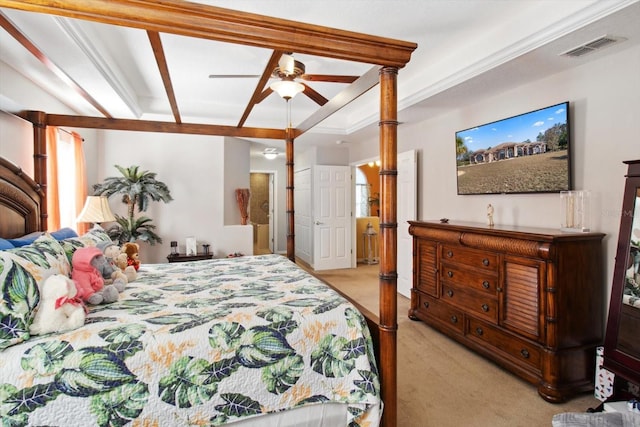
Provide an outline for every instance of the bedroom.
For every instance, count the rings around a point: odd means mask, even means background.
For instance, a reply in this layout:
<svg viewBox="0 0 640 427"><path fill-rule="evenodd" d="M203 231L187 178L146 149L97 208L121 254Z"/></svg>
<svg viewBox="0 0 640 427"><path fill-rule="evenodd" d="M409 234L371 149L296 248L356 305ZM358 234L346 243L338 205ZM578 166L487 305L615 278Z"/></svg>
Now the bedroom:
<svg viewBox="0 0 640 427"><path fill-rule="evenodd" d="M640 109L638 98L638 42L603 51L598 59L571 69L549 75L543 72L534 76L531 81L512 87L499 87L483 94L473 85L477 93L472 101L463 100L459 92L472 90L464 86L433 96L432 104L420 113L432 119L408 122L399 127L399 151L419 149L418 219L449 217L464 220L483 221L488 196L456 196L453 163L444 161L452 156L453 131L558 101L571 100L574 108L575 174L576 188L589 189L595 194L594 207L602 214L593 216L593 229L606 233L607 283L612 275L624 167L621 161L638 157L637 144L629 136L638 134L637 118ZM206 167L199 170L189 167L195 157L221 158L219 144L210 144L211 137L157 135L120 132L100 132L80 130L86 141L88 162L95 166L89 170L91 183L113 174L113 163L122 162L123 151L129 161L158 172L176 194L198 194L184 201L151 208L150 216L165 229L166 240L181 240L188 235L196 235L215 244L220 242L221 230L235 211L224 212L220 201L223 197L216 184L225 178L212 174L221 173L221 169ZM497 196L490 200L496 208L496 222L555 227L560 215L558 197L551 195L525 196ZM64 107L34 87L12 69L2 64L2 97L33 108L51 111ZM9 141L30 139L31 133L5 125L7 118L3 115L0 144L0 154L12 158L29 172L31 154L17 150ZM338 156L348 157L350 163L377 156L377 139L364 133L359 144L355 139L347 148L324 148ZM163 247L147 248L146 256L151 260L162 260L168 252L168 244ZM187 151L175 146L176 139L189 145ZM496 73L514 73L514 71L497 69ZM438 177L451 175L452 180L443 180ZM25 98L38 99L37 106ZM199 223L198 229L194 230L190 223ZM283 237L278 251L283 252ZM240 149L250 150L249 146Z"/></svg>

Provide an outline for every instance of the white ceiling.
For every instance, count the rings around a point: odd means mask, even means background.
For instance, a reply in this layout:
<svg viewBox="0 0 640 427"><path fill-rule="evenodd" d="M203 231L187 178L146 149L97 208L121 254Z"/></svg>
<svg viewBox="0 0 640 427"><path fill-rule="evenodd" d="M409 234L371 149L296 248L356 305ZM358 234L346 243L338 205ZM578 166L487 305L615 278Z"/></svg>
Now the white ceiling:
<svg viewBox="0 0 640 427"><path fill-rule="evenodd" d="M516 1L490 0L209 0L200 3L418 43L410 63L399 72L398 87L399 121L407 123L473 102L481 97L543 77L640 43L640 0L522 0ZM116 118L173 121L173 116L147 35L144 31L1 8L2 13L50 59ZM164 34L161 37L182 122L237 126L259 78L209 79L210 74L261 74L271 54L270 50ZM374 89L296 140L300 144L330 144L355 138L354 134L377 131L378 91ZM81 115L102 116L98 111L64 84L7 33L0 30L0 60L59 98L74 112ZM284 128L287 118L284 100L273 94L254 108L244 126ZM362 75L371 65L293 54L306 65L306 73ZM603 35L621 37L625 40L579 58L566 58L559 54ZM291 101L291 120L294 127L319 107L302 93ZM310 86L329 99L345 88L345 84L309 82ZM283 142L259 141L270 146L283 147ZM41 109L35 105L19 105L25 109Z"/></svg>

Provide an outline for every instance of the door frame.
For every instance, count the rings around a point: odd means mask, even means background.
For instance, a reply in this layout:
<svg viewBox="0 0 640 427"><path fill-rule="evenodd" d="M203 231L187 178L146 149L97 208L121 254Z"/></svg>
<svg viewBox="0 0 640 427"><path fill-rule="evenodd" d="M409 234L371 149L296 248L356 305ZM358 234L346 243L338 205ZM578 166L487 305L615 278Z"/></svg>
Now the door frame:
<svg viewBox="0 0 640 427"><path fill-rule="evenodd" d="M278 214L277 183L277 170L256 169L254 170L250 170L250 174L255 173L265 174L269 175L269 245L272 253L276 253L277 243L277 221L275 220Z"/></svg>

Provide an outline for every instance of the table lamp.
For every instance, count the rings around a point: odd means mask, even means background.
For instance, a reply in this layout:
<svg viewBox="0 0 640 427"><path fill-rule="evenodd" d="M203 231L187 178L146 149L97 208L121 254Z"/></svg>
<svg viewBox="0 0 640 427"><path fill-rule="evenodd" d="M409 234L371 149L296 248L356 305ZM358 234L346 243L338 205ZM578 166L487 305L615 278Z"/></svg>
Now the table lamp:
<svg viewBox="0 0 640 427"><path fill-rule="evenodd" d="M77 222L88 222L96 224L97 223L115 221L116 219L111 210L106 197L102 196L88 196L81 212L77 219Z"/></svg>

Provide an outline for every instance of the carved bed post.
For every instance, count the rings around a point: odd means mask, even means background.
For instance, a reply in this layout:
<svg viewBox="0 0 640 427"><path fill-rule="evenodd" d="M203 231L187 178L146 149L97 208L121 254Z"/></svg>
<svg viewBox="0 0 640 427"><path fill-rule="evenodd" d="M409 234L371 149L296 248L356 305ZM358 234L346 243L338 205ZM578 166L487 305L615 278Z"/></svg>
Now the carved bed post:
<svg viewBox="0 0 640 427"><path fill-rule="evenodd" d="M397 422L397 346L396 342L397 330L397 178L397 79L398 68L394 67L383 67L380 71L380 120L379 124L380 140L380 192L381 198L380 209L380 271L379 275L380 293L379 299L380 321L380 369L384 407L382 422L383 427L395 427Z"/></svg>
<svg viewBox="0 0 640 427"><path fill-rule="evenodd" d="M287 257L293 262L295 262L295 243L294 204L294 146L293 129L289 127L286 130L286 165L287 171L286 194L287 235Z"/></svg>
<svg viewBox="0 0 640 427"><path fill-rule="evenodd" d="M26 116L33 126L33 146L34 168L34 181L41 187L43 194L40 207L40 224L43 231L47 230L47 220L48 216L47 205L47 151L46 136L47 114L41 111L28 111Z"/></svg>

